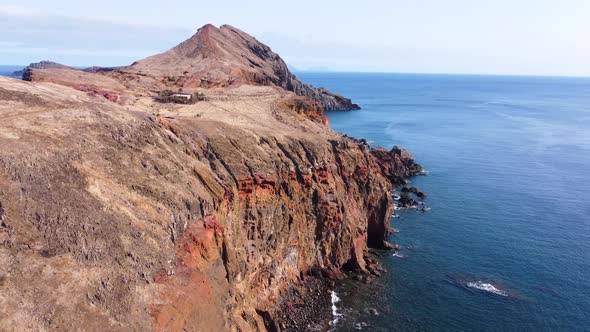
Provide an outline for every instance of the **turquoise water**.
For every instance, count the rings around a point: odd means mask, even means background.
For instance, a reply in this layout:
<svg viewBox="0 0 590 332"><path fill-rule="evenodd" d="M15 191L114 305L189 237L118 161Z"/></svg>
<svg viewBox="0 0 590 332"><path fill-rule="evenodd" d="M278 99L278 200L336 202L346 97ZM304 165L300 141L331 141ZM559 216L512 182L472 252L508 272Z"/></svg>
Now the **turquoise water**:
<svg viewBox="0 0 590 332"><path fill-rule="evenodd" d="M352 98L364 108L360 111L329 113L331 125L335 130L387 147L398 145L408 148L431 174L413 179L413 184L428 194L427 203L433 209L426 213L403 211L400 218L390 221L400 232L392 236L392 241L402 245L401 258L383 252L383 264L390 271L375 284L349 283L335 290L342 301L337 304L343 315L334 327L334 331L351 331L361 329L371 331L590 331L590 79L561 78L385 74L298 74L302 80L317 86L323 86Z"/></svg>

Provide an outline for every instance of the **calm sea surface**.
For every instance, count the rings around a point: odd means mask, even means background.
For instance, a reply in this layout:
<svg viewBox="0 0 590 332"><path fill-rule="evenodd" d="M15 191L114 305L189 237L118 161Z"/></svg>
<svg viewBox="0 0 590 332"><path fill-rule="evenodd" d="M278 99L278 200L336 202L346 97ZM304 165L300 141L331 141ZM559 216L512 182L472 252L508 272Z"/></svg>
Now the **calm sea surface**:
<svg viewBox="0 0 590 332"><path fill-rule="evenodd" d="M426 201L432 209L428 212L403 211L400 218L391 220L392 226L399 230L391 239L402 246L399 258L384 252L383 262L389 272L375 284L349 283L335 290L341 300L337 305L342 316L334 327L334 331L354 331L359 329L371 331L590 331L590 79L443 75L378 74L321 74L299 73L299 77L306 83L325 87L351 98L363 107L361 111L329 113L331 125L335 130L368 140L374 145L407 147L430 175L413 179L413 184L429 195Z"/></svg>

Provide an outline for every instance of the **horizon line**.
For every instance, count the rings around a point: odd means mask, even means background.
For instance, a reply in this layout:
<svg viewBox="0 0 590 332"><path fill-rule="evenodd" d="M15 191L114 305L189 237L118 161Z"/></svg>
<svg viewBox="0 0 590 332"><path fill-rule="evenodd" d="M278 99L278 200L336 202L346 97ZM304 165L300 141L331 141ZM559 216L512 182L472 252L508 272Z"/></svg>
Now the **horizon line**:
<svg viewBox="0 0 590 332"><path fill-rule="evenodd" d="M589 79L590 75L579 75L559 74L555 75L543 74L516 74L494 73L472 73L450 72L415 72L407 71L409 72L401 71L365 71L343 70L344 71L336 70L292 70L293 74L299 73L338 74L375 74L420 75L429 75L452 76L486 76L509 77L528 77L551 78L576 78Z"/></svg>
<svg viewBox="0 0 590 332"><path fill-rule="evenodd" d="M291 68L290 70L293 74L302 73L333 74L374 74L407 75L429 75L452 76L484 76L507 77L526 77L549 78L570 78L589 79L590 75L582 75L560 74L555 75L543 74L521 74L517 73L513 74L501 73L472 73L450 72L428 72L394 71L374 71L352 70L332 70L328 69L324 70L304 70ZM0 67L15 67L24 68L29 65L22 65L0 64ZM72 66L73 68L82 69L92 67L96 65L87 65L83 66ZM122 66L104 66L104 68L111 68L120 67Z"/></svg>

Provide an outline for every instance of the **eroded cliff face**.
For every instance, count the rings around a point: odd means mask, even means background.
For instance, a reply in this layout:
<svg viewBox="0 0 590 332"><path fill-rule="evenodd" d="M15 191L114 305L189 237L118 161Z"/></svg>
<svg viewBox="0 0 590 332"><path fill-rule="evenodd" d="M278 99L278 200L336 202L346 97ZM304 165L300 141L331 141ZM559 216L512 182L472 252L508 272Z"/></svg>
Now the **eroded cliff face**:
<svg viewBox="0 0 590 332"><path fill-rule="evenodd" d="M118 103L96 94L47 83L32 83L0 78L0 234L0 330L15 331L111 330L116 331L264 331L279 328L277 304L285 303L296 287L303 289L309 276L338 278L343 268L364 271L372 267L366 257L368 247L388 248L392 179L403 178L414 165L413 159L397 150L376 152L362 142L338 135L327 126L320 107L278 88L243 86L234 90L209 91L209 101L191 105L166 105L154 103L149 97L123 96Z"/></svg>
<svg viewBox="0 0 590 332"><path fill-rule="evenodd" d="M366 142L339 135L330 129L323 110L357 108L349 99L299 82L278 55L252 37L232 27L207 25L186 41L167 52L140 61L128 67L107 69L91 68L85 71L46 62L27 69L27 82L0 78L0 288L0 330L17 331L107 330L118 331L250 331L301 330L316 313L310 302L324 302L328 283L344 276L343 271L378 274L376 262L367 256L368 247L390 249L391 186L423 170L405 149L371 149ZM164 88L204 93L207 100L187 105L157 103L153 97Z"/></svg>

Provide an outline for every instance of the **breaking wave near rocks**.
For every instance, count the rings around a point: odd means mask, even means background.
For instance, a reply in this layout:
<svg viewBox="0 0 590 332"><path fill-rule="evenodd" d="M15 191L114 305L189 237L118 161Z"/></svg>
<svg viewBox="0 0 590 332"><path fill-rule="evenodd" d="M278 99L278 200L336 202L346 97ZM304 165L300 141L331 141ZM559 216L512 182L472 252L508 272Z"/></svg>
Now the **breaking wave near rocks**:
<svg viewBox="0 0 590 332"><path fill-rule="evenodd" d="M331 296L332 316L333 318L331 322L330 321L330 326L333 328L338 322L343 315L340 313L338 311L337 303L340 302L340 299L335 291L331 291Z"/></svg>

